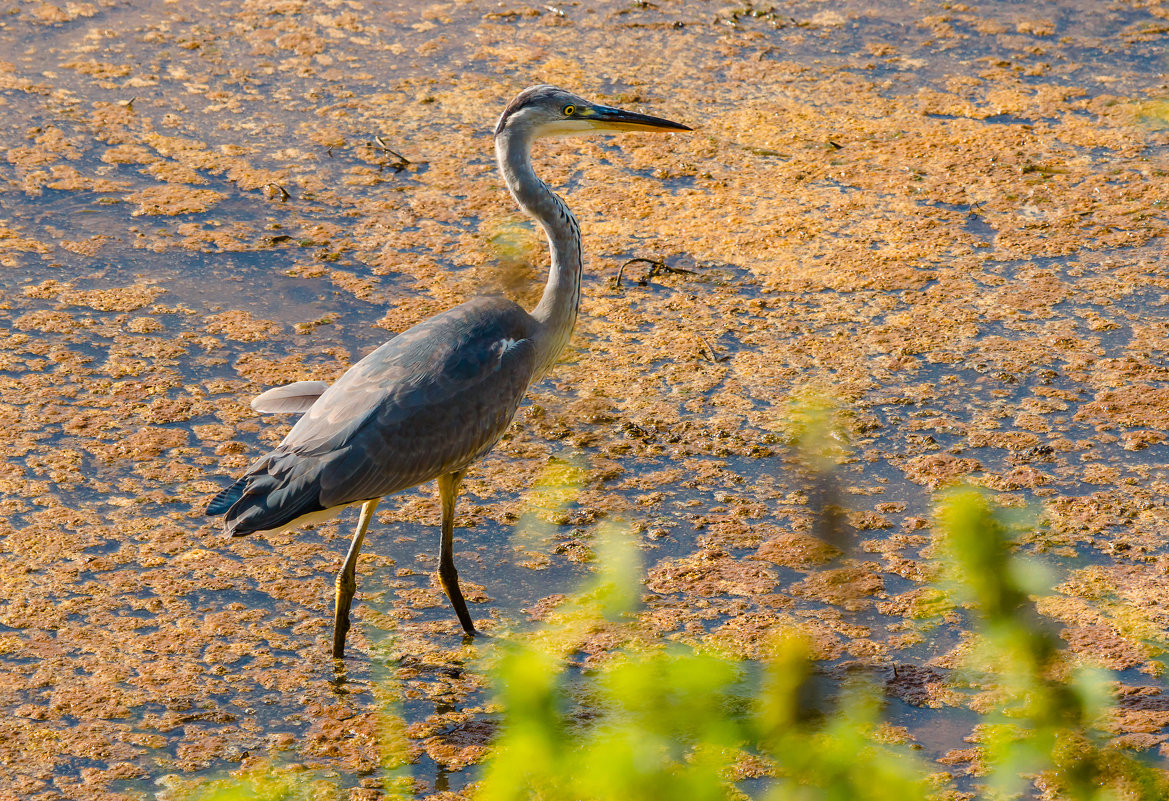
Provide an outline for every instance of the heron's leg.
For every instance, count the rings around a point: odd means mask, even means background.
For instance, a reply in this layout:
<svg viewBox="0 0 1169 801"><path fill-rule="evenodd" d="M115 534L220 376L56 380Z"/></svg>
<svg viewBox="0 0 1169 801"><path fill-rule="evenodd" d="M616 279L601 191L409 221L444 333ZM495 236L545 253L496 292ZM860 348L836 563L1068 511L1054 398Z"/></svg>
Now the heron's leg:
<svg viewBox="0 0 1169 801"><path fill-rule="evenodd" d="M466 469L440 476L438 482L442 512L439 575L441 585L452 605L466 634L472 635L477 634L458 583L458 577L453 558L453 533L455 504L461 482L466 473Z"/></svg>
<svg viewBox="0 0 1169 801"><path fill-rule="evenodd" d="M343 658L346 633L350 629L349 614L351 602L356 590L355 570L359 554L367 528L372 520L376 508L380 499L373 499L363 503L357 529L344 562L336 578L335 589L335 612L333 654L334 658Z"/></svg>

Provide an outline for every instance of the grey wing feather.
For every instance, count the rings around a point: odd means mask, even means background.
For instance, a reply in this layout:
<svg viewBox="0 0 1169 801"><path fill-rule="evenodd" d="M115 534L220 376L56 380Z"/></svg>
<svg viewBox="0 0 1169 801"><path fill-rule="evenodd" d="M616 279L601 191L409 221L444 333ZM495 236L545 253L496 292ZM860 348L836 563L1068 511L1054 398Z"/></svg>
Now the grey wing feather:
<svg viewBox="0 0 1169 801"><path fill-rule="evenodd" d="M530 338L532 321L525 311L509 301L482 299L465 304L406 332L371 354L337 382L289 434L281 446L297 454L323 454L329 466L320 473L321 502L326 507L385 495L463 467L489 450L508 427L535 371L535 346Z"/></svg>
<svg viewBox="0 0 1169 801"><path fill-rule="evenodd" d="M505 299L483 298L472 300L409 329L369 354L323 392L275 450L256 462L233 490L225 523L236 534L279 527L301 514L386 495L464 467L491 449L510 423L535 372L534 320L519 306ZM227 494L218 504L230 502Z"/></svg>
<svg viewBox="0 0 1169 801"><path fill-rule="evenodd" d="M299 413L307 411L330 385L323 381L301 381L270 389L255 397L250 404L255 411L265 413Z"/></svg>

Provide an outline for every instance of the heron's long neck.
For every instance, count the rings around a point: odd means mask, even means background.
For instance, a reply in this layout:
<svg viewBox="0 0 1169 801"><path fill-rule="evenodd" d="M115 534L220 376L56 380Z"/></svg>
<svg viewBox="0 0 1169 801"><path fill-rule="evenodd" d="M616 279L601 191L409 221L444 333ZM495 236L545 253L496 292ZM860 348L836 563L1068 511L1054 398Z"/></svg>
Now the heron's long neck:
<svg viewBox="0 0 1169 801"><path fill-rule="evenodd" d="M564 202L549 189L533 172L529 158L530 138L512 135L506 129L496 140L497 159L506 184L520 207L539 222L546 233L551 253L551 266L542 298L531 314L541 326L537 340L537 376L542 375L553 365L568 342L575 324L579 304L582 264L581 238L577 221Z"/></svg>

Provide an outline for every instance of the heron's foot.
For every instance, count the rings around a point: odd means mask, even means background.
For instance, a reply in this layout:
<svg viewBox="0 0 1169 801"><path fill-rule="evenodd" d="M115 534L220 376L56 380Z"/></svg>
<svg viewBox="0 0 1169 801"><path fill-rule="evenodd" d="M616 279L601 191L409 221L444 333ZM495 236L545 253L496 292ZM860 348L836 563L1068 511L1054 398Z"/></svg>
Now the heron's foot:
<svg viewBox="0 0 1169 801"><path fill-rule="evenodd" d="M344 658L345 639L350 626L349 614L356 587L355 577L344 571L338 574L336 581L334 628L334 636L332 656L336 659Z"/></svg>
<svg viewBox="0 0 1169 801"><path fill-rule="evenodd" d="M332 665L333 676L328 681L334 694L340 696L348 695L352 691L349 687L348 668L345 662L340 659L335 659Z"/></svg>
<svg viewBox="0 0 1169 801"><path fill-rule="evenodd" d="M457 572L452 565L442 565L438 572L441 585L454 609L465 634L465 638L472 638L479 634L475 628L459 586Z"/></svg>

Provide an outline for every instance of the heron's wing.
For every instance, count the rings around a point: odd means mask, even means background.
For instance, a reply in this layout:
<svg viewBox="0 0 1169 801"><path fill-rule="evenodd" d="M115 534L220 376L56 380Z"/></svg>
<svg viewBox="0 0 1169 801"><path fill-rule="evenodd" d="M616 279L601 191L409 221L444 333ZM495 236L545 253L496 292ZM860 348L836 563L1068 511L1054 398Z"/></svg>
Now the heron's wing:
<svg viewBox="0 0 1169 801"><path fill-rule="evenodd" d="M251 402L251 406L255 411L265 413L299 413L307 411L329 386L326 381L302 381L270 389L255 397Z"/></svg>
<svg viewBox="0 0 1169 801"><path fill-rule="evenodd" d="M535 372L534 322L518 305L502 299L475 299L413 327L369 354L326 390L288 434L278 450L316 462L321 504L324 508L388 494L458 469L489 450L506 430Z"/></svg>

